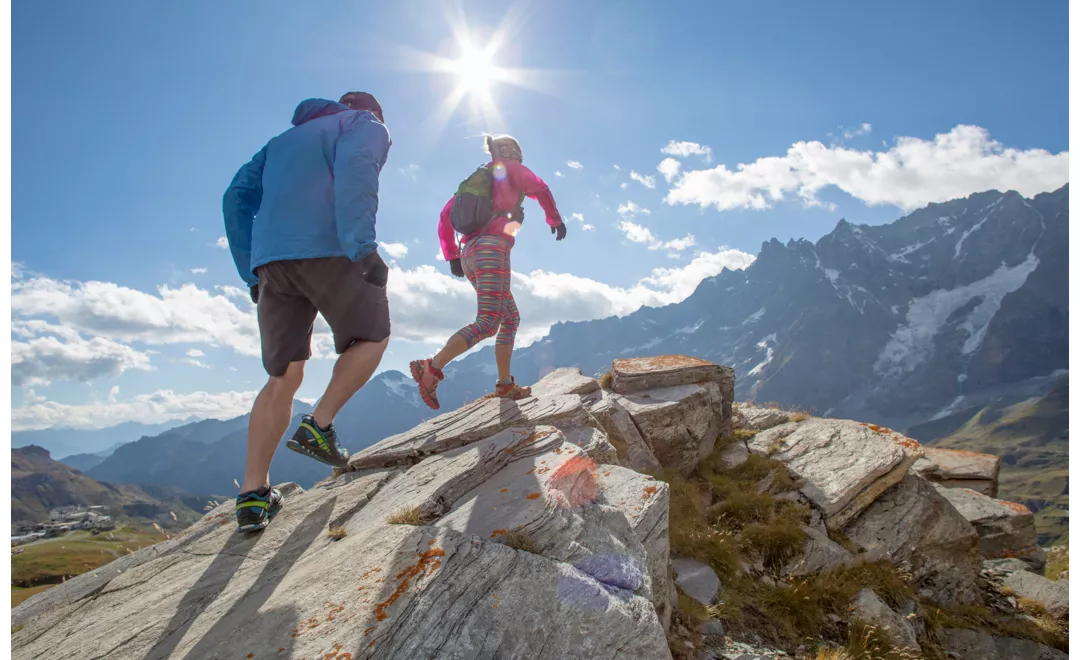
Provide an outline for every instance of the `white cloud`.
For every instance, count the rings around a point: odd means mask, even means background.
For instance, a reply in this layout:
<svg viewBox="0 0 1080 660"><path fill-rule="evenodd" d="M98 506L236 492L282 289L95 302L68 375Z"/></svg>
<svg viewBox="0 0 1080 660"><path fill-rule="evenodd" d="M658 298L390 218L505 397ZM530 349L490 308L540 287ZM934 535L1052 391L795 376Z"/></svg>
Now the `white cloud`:
<svg viewBox="0 0 1080 660"><path fill-rule="evenodd" d="M60 281L40 276L12 280L11 310L14 317L28 319L50 318L69 328L78 328L81 333L123 343L138 342L149 345L185 343L226 346L244 355L255 356L260 355L258 327L252 306L242 311L225 295L217 295L188 283L176 289L163 284L154 295L112 283L95 281L83 282ZM221 288L232 297L248 296L246 291Z"/></svg>
<svg viewBox="0 0 1080 660"><path fill-rule="evenodd" d="M567 166L571 168L571 169L580 170L584 167L582 163L578 161L574 160L567 161Z"/></svg>
<svg viewBox="0 0 1080 660"><path fill-rule="evenodd" d="M654 176L641 174L631 169L630 178L637 181L647 188L652 189L656 187L656 180Z"/></svg>
<svg viewBox="0 0 1080 660"><path fill-rule="evenodd" d="M621 167L617 164L613 165L613 166L615 170L621 170Z"/></svg>
<svg viewBox="0 0 1080 660"><path fill-rule="evenodd" d="M670 183L679 176L681 169L681 163L673 158L665 158L658 166L657 169L664 177L667 182Z"/></svg>
<svg viewBox="0 0 1080 660"><path fill-rule="evenodd" d="M210 366L196 359L185 359L180 361L185 364L205 369L210 369Z"/></svg>
<svg viewBox="0 0 1080 660"><path fill-rule="evenodd" d="M38 395L33 389L25 389L24 400L27 404L39 403L45 401L46 397Z"/></svg>
<svg viewBox="0 0 1080 660"><path fill-rule="evenodd" d="M381 248L389 257L396 259L404 258L408 253L408 247L402 243L380 243Z"/></svg>
<svg viewBox="0 0 1080 660"><path fill-rule="evenodd" d="M410 179L415 182L418 181L420 169L420 166L416 164L410 164L407 166L399 169L399 173L403 176Z"/></svg>
<svg viewBox="0 0 1080 660"><path fill-rule="evenodd" d="M856 127L852 127L844 128L842 132L842 138L845 140L869 134L872 130L872 125L865 122Z"/></svg>
<svg viewBox="0 0 1080 660"><path fill-rule="evenodd" d="M595 227L593 225L586 223L585 222L582 226L582 231L595 231Z"/></svg>
<svg viewBox="0 0 1080 660"><path fill-rule="evenodd" d="M24 337L28 333L37 335L27 341L13 340L11 344L11 377L13 385L19 387L31 387L50 384L55 381L68 380L87 382L103 377L116 376L130 369L150 370L150 354L120 343L99 337L85 339L72 329L38 324L28 325L13 321L13 333Z"/></svg>
<svg viewBox="0 0 1080 660"><path fill-rule="evenodd" d="M190 272L194 275L201 275L206 273L208 269L204 267L201 267L197 268L192 268Z"/></svg>
<svg viewBox="0 0 1080 660"><path fill-rule="evenodd" d="M205 353L201 350L197 349L189 349L186 353L187 357L195 358L204 357Z"/></svg>
<svg viewBox="0 0 1080 660"><path fill-rule="evenodd" d="M632 201L629 201L624 204L620 204L617 210L620 216L627 217L631 217L638 214L647 215L652 214L649 209L641 207Z"/></svg>
<svg viewBox="0 0 1080 660"><path fill-rule="evenodd" d="M621 220L618 227L631 242L646 244L650 250L666 250L677 253L688 249L696 244L696 238L692 235L688 235L682 238L668 241L661 241L647 228L628 220Z"/></svg>
<svg viewBox="0 0 1080 660"><path fill-rule="evenodd" d="M222 236L217 239L215 243L215 247L224 249L228 249L229 245L227 237Z"/></svg>
<svg viewBox="0 0 1080 660"><path fill-rule="evenodd" d="M153 393L136 395L131 401L119 402L111 395L110 402L73 405L50 402L39 402L12 409L12 430L29 430L55 427L104 428L135 419L145 423L162 423L167 421L183 419L193 415L205 418L228 419L243 415L250 411L256 392L237 392L233 391L214 394L200 391L180 395L170 390L160 390Z"/></svg>
<svg viewBox="0 0 1080 660"><path fill-rule="evenodd" d="M662 153L672 156L684 158L694 155L703 157L709 163L712 158L712 151L710 147L701 145L697 143L685 141L673 141L661 150Z"/></svg>
<svg viewBox="0 0 1080 660"><path fill-rule="evenodd" d="M629 184L625 182L624 182L620 184L620 188L623 190L627 190L629 188Z"/></svg>
<svg viewBox="0 0 1080 660"><path fill-rule="evenodd" d="M556 170L554 174L557 177L564 177L564 174L560 171Z"/></svg>
<svg viewBox="0 0 1080 660"><path fill-rule="evenodd" d="M992 189L1018 191L1026 197L1058 188L1068 182L1068 152L1053 154L1041 149L1022 150L1004 147L980 127L961 125L930 140L911 137L899 137L894 146L885 151L859 151L840 146L828 147L818 141L794 143L784 156L764 157L748 164L739 164L734 172L721 165L711 169L686 172L668 193L665 201L669 204L693 204L725 210L740 208L766 209L794 194L808 205L821 205L816 195L825 187L834 186L869 205L892 205L908 210L934 202L941 202Z"/></svg>
<svg viewBox="0 0 1080 660"><path fill-rule="evenodd" d="M111 403L116 403L120 390L119 386L115 385L110 389L108 397L108 401Z"/></svg>

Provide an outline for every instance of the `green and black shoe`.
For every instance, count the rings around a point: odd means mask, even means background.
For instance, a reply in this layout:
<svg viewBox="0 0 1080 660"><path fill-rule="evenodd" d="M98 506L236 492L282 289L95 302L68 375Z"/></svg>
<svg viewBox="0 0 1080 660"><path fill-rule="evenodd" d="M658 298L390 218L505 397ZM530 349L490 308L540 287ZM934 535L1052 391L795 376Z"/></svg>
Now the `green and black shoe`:
<svg viewBox="0 0 1080 660"><path fill-rule="evenodd" d="M334 467L347 467L349 457L347 451L339 448L337 444L336 432L332 424L326 429L320 429L312 415L304 415L301 424L291 439L287 441L287 447L294 451Z"/></svg>
<svg viewBox="0 0 1080 660"><path fill-rule="evenodd" d="M243 533L257 531L265 528L282 508L284 499L279 490L268 486L265 490L242 493L236 497L236 514L238 526L238 532Z"/></svg>

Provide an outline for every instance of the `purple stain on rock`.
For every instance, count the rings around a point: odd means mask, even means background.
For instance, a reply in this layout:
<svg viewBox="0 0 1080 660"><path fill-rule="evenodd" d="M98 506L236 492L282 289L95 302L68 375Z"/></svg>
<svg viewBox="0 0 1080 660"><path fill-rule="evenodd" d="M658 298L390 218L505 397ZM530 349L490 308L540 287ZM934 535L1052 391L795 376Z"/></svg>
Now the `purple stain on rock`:
<svg viewBox="0 0 1080 660"><path fill-rule="evenodd" d="M586 611L601 612L609 609L611 595L605 591L601 584L579 573L570 573L559 576L557 583L557 595L561 603L573 608Z"/></svg>
<svg viewBox="0 0 1080 660"><path fill-rule="evenodd" d="M574 564L575 568L607 586L634 592L641 588L644 583L645 574L644 567L636 558L626 555L604 554L595 554L581 559Z"/></svg>

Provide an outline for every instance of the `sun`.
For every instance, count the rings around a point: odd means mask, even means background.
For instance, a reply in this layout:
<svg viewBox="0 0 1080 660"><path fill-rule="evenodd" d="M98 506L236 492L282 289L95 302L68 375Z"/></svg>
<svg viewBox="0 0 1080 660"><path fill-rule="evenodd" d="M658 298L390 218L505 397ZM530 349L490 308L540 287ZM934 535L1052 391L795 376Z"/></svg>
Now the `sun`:
<svg viewBox="0 0 1080 660"><path fill-rule="evenodd" d="M460 85L470 92L484 92L490 89L498 76L498 71L494 64L490 55L469 45L459 59L453 62L451 67L453 72L459 77Z"/></svg>

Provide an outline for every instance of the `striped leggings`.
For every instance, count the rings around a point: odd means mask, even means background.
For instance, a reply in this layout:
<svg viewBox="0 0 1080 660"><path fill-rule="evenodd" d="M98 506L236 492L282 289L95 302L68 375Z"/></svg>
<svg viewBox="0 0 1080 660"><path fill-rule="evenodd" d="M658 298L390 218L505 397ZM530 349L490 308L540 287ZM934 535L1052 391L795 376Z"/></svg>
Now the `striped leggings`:
<svg viewBox="0 0 1080 660"><path fill-rule="evenodd" d="M462 256L462 266L465 274L477 293L477 315L475 321L457 332L471 348L484 339L497 335L496 344L513 345L520 320L518 311L511 291L510 240L495 235L483 235L467 243Z"/></svg>

